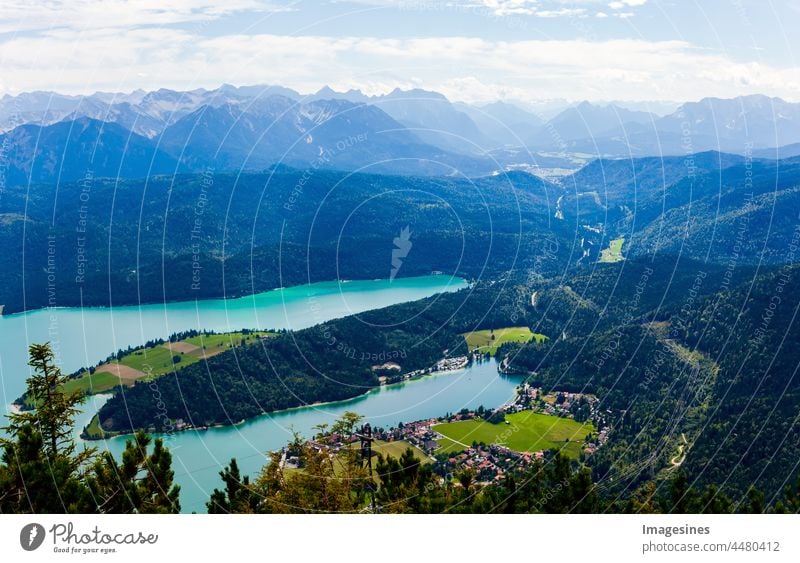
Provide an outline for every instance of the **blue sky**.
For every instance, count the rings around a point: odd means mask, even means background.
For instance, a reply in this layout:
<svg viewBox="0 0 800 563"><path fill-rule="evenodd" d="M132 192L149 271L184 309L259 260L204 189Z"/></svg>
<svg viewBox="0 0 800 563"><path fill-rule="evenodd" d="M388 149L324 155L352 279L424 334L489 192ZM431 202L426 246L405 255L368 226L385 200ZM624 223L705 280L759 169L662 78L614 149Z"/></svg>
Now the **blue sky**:
<svg viewBox="0 0 800 563"><path fill-rule="evenodd" d="M21 0L4 0L0 9L0 94L39 89L71 93L160 88L187 89L232 84L283 84L307 94L327 83L337 89L358 88L373 94L400 88L419 87L441 91L452 99L477 103L501 99L528 101L561 98L572 100L682 100L764 93L800 102L799 42L800 2L783 1L527 0L294 1L272 0L52 0L37 5Z"/></svg>

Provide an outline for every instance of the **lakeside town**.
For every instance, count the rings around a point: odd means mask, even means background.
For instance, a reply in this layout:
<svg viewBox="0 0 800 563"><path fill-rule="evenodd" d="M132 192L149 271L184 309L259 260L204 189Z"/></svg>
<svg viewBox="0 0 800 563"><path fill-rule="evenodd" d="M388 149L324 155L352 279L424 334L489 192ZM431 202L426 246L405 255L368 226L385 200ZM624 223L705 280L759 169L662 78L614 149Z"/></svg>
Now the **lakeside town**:
<svg viewBox="0 0 800 563"><path fill-rule="evenodd" d="M371 369L376 372L383 373L378 379L381 385L387 385L417 379L424 376L441 372L454 371L467 367L472 359L480 356L480 354L472 354L469 356L459 356L450 358L446 357L440 360L433 366L404 373L391 374L391 372L400 372L402 368L398 363L390 361L379 365L373 365ZM445 355L449 352L445 349Z"/></svg>
<svg viewBox="0 0 800 563"><path fill-rule="evenodd" d="M563 441L562 450L568 456L582 459L593 454L609 440L611 411L601 409L599 400L595 395L562 391L546 392L540 387L522 383L518 387L514 398L496 409L487 409L481 406L476 409L463 409L457 413L448 413L441 417L402 423L393 428L371 428L371 438L378 444L402 444L411 448L422 461L434 465L434 471L442 477L466 470L474 472L476 482L485 485L523 471L536 461L545 458L547 450L558 449L521 423L528 417L547 417L547 423L554 427L566 422L586 430L572 441L568 438ZM364 437L359 430L348 435L327 435L325 442L313 440L309 443L318 449L326 449L333 455L343 448L350 448ZM448 430L459 424L465 423L491 429L488 433L496 439L489 441L475 439L469 442L457 442ZM443 360L437 363L435 371L462 369L471 358L460 357ZM510 437L520 434L529 439L530 444L545 444L540 447L524 449L505 443ZM288 448L283 448L281 462L288 468L298 468L298 458L287 455ZM402 374L409 379L424 375L425 369L418 373Z"/></svg>

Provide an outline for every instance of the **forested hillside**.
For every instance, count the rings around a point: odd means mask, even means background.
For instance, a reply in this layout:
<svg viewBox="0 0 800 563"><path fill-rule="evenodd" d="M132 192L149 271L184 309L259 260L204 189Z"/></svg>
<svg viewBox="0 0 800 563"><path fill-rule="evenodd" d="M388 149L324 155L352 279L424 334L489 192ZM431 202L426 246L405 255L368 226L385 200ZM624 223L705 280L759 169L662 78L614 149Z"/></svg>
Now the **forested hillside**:
<svg viewBox="0 0 800 563"><path fill-rule="evenodd" d="M468 278L499 277L510 271L535 266L543 273L565 266L573 250L575 228L551 219L557 188L523 172L475 180L413 178L279 168L267 174L204 174L172 177L158 176L143 180L90 179L60 186L41 185L7 188L0 200L0 242L6 251L0 259L0 302L8 313L45 306L110 305L243 295L284 286L336 279L369 279L421 275L439 271ZM404 231L410 244L399 268L392 264L392 251Z"/></svg>
<svg viewBox="0 0 800 563"><path fill-rule="evenodd" d="M465 355L468 347L461 333L475 329L503 327L526 318L526 310L517 306L522 295L509 285L504 292L498 285L477 287L348 317L231 350L157 379L155 383L141 382L130 388L121 388L99 411L99 423L105 431L128 432L136 429L172 427L179 418L193 426L235 423L264 412L358 396L379 384L373 366L389 361L399 364L402 372L432 367L447 351L452 356ZM161 411L154 402L152 385L156 385L163 404Z"/></svg>
<svg viewBox="0 0 800 563"><path fill-rule="evenodd" d="M796 480L798 455L797 406L800 396L796 374L800 359L795 344L798 340L796 315L800 306L800 296L795 283L800 271L796 265L770 269L748 281L724 285L725 273L688 269L667 288L653 268L640 266L627 273L619 265L608 269L616 273L621 299L612 306L604 305L602 283L580 295L569 285L542 290L533 324L561 330L562 338L523 345L522 349L507 349L511 367L547 388L596 393L615 416L614 438L590 460L600 485L623 498L653 479L660 479L680 465L691 483L715 486L735 502L744 502L750 485L762 489L771 503L781 495L785 485Z"/></svg>

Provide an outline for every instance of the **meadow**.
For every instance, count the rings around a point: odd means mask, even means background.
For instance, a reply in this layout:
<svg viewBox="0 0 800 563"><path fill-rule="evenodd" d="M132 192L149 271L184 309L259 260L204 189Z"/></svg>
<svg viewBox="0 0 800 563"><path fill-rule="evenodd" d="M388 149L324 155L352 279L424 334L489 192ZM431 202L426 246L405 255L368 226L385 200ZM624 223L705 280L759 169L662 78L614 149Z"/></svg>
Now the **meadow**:
<svg viewBox="0 0 800 563"><path fill-rule="evenodd" d="M169 342L154 346L137 348L117 360L98 366L93 373L86 373L67 382L65 386L66 391L80 391L86 394L107 392L119 385L132 385L135 381L155 378L176 371L222 352L242 343L253 343L257 338L274 335L267 332L202 334L174 342Z"/></svg>
<svg viewBox="0 0 800 563"><path fill-rule="evenodd" d="M527 411L506 415L506 423L494 424L478 418L469 420L438 424L432 429L445 437L439 440L442 452L454 453L469 447L475 442L479 443L501 445L518 452L533 452L550 449L556 449L573 458L578 458L585 437L596 429L591 423L579 423L572 419L541 414Z"/></svg>
<svg viewBox="0 0 800 563"><path fill-rule="evenodd" d="M622 247L624 243L624 237L612 240L609 244L609 247L601 251L600 262L607 263L612 263L624 260L622 253Z"/></svg>
<svg viewBox="0 0 800 563"><path fill-rule="evenodd" d="M511 342L518 343L525 343L535 339L540 342L546 340L548 337L542 334L534 333L527 327L507 327L499 329L475 331L469 332L464 334L470 352L477 351L494 355L499 347L503 344Z"/></svg>

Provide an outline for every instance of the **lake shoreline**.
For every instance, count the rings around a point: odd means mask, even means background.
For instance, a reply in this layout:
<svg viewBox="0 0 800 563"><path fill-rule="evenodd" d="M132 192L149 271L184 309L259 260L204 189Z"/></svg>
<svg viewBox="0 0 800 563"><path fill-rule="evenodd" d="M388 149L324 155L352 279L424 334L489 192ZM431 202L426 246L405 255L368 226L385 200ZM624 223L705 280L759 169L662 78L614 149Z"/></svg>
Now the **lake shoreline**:
<svg viewBox="0 0 800 563"><path fill-rule="evenodd" d="M386 279L376 278L374 279L357 279L323 280L301 284L277 287L254 293L244 293L240 295L222 295L197 299L186 298L182 299L167 299L149 302L118 303L110 305L84 305L80 303L51 306L46 306L21 310L13 310L5 315L5 305L0 305L0 318L11 318L41 311L72 309L112 310L116 308L127 307L151 307L161 305L169 305L177 303L203 303L215 301L231 301L249 298L282 291L323 284L341 284L379 282L386 282ZM398 275L395 279L402 280L436 278L450 278L448 284L457 280L461 280L469 286L472 282L451 274L442 273L417 276L406 276Z"/></svg>
<svg viewBox="0 0 800 563"><path fill-rule="evenodd" d="M383 389L398 388L405 385L434 377L441 377L445 375L452 375L466 370L473 362L469 362L466 366L459 369L435 371L424 375L405 380L387 384L379 384L363 392L348 398L329 401L323 401L265 412L230 424L215 424L207 426L187 426L167 433L144 431L149 435L157 438L171 436L189 431L202 432L217 429L234 428L256 420L260 418L289 413L296 411L309 410L320 407L338 405L358 399L367 397ZM81 439L87 442L98 442L131 436L143 428L131 431L120 432L110 436L98 437L85 437L81 432ZM112 396L112 393L99 393L92 396ZM498 374L508 377L498 369ZM96 413L89 423L97 417Z"/></svg>
<svg viewBox="0 0 800 563"><path fill-rule="evenodd" d="M311 287L289 288L235 301L204 300L179 304L77 310L66 308L0 317L5 339L0 347L6 393L11 398L23 395L26 387L23 375L28 373L27 349L31 342L51 341L65 374L102 361L115 351L144 346L148 341L190 330L206 330L220 333L267 326L279 330L299 330L347 316L471 288L471 283L464 279L440 275L378 280L318 283ZM318 423L331 423L345 411L356 411L377 426L390 426L468 407L503 404L513 393L512 379L498 376L496 366L473 364L467 374L456 372L381 385L374 381L354 390L352 396L336 401L306 402L241 420L241 415L209 428L192 428L154 436L162 438L181 468L175 479L181 486L181 503L189 510L202 511L210 491L218 484L218 471L232 458L236 458L245 474L255 474L263 464L263 452L278 449L291 439L293 429L311 437ZM90 395L76 420L75 441L89 447L97 447L121 459L131 433L109 436L104 439L82 440L79 435L85 427L98 434L96 425L89 426L109 394Z"/></svg>

